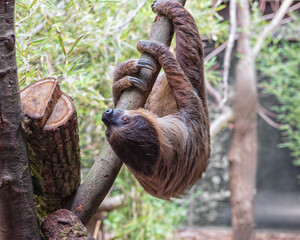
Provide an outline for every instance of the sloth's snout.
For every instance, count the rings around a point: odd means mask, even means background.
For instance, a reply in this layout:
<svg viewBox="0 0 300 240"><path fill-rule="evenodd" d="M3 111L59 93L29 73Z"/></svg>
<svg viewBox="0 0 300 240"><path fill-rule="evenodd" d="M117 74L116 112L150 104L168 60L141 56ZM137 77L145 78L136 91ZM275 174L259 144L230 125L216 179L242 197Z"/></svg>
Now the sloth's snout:
<svg viewBox="0 0 300 240"><path fill-rule="evenodd" d="M107 127L113 115L114 110L113 109L109 109L105 111L102 116L102 120Z"/></svg>
<svg viewBox="0 0 300 240"><path fill-rule="evenodd" d="M102 120L107 127L112 126L110 125L116 126L120 124L120 119L124 112L122 110L118 109L109 109L105 111L102 116Z"/></svg>
<svg viewBox="0 0 300 240"><path fill-rule="evenodd" d="M113 109L109 109L105 111L106 116L107 115L111 115L113 113Z"/></svg>

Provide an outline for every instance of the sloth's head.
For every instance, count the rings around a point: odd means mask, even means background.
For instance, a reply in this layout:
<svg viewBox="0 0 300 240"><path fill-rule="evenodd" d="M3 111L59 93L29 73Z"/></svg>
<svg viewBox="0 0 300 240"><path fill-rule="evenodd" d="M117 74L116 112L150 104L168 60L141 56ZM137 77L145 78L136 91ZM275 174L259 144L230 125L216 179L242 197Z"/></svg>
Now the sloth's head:
<svg viewBox="0 0 300 240"><path fill-rule="evenodd" d="M153 172L153 168L159 156L159 141L157 132L151 119L143 112L139 110L129 111L124 111L117 109L110 109L103 112L102 119L107 128L106 135L108 141L118 157L126 164L135 171L140 172L146 175L151 175Z"/></svg>

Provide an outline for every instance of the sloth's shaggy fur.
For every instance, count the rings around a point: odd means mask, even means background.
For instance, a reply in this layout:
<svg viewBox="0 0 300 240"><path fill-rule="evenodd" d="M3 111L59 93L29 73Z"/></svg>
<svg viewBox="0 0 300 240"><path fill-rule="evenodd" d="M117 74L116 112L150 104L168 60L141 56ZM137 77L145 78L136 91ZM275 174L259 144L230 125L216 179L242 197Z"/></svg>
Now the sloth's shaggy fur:
<svg viewBox="0 0 300 240"><path fill-rule="evenodd" d="M103 115L104 122L107 126L107 138L116 154L130 169L145 190L154 196L164 199L169 199L173 197L179 197L199 179L206 168L210 152L210 143L209 126L203 68L203 47L196 24L190 13L185 10L181 4L170 0L166 1L156 1L153 6L153 10L158 14L167 16L173 23L176 34L176 60L167 47L156 42L142 41L138 42L138 50L153 55L161 65L165 73L159 76L148 99L144 109L130 111L112 110ZM124 88L131 86L141 87L136 80L132 81L129 76L137 72L140 68L136 60L130 60L119 65L115 72L114 92L116 101Z"/></svg>

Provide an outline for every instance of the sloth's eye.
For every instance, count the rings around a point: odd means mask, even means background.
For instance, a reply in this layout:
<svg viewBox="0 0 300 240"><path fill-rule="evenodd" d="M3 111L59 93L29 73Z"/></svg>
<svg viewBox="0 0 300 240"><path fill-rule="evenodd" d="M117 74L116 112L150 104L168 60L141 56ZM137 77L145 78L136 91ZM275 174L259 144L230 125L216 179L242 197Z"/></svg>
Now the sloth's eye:
<svg viewBox="0 0 300 240"><path fill-rule="evenodd" d="M122 122L125 123L125 124L129 122L129 119L126 117L122 117Z"/></svg>

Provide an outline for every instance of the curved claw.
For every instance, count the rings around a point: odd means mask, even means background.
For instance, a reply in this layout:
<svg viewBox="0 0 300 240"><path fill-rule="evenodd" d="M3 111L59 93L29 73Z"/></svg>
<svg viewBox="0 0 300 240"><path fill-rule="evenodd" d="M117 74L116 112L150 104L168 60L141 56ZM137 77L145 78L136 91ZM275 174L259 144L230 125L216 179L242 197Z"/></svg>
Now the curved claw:
<svg viewBox="0 0 300 240"><path fill-rule="evenodd" d="M158 0L154 0L151 6L153 12L156 13L155 8L155 6Z"/></svg>
<svg viewBox="0 0 300 240"><path fill-rule="evenodd" d="M138 60L136 67L137 66L141 68L145 68L148 69L152 71L155 71L156 68L154 64L153 64L149 61L147 60L142 59Z"/></svg>
<svg viewBox="0 0 300 240"><path fill-rule="evenodd" d="M147 90L147 86L146 83L143 83L145 82L135 77L129 77L129 80L132 85L133 86L137 88L142 92L145 92Z"/></svg>

